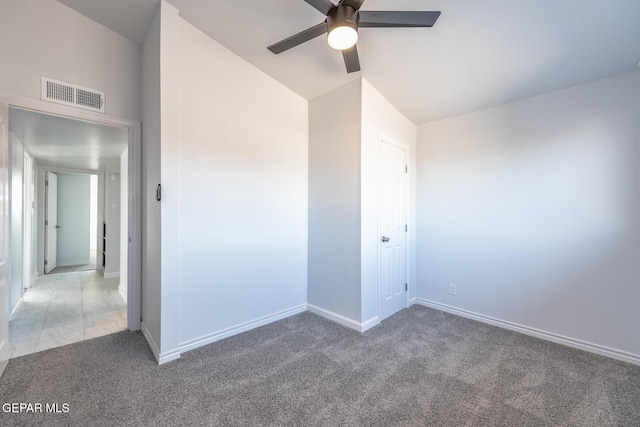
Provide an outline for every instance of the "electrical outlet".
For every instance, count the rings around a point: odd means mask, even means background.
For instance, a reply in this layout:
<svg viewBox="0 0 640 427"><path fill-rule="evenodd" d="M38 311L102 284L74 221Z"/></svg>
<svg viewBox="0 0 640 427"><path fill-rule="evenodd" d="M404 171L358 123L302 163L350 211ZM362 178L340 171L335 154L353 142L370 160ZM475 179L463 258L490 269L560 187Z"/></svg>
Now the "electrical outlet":
<svg viewBox="0 0 640 427"><path fill-rule="evenodd" d="M450 295L454 295L454 297L457 293L457 288L456 284L451 284L450 282L448 290Z"/></svg>

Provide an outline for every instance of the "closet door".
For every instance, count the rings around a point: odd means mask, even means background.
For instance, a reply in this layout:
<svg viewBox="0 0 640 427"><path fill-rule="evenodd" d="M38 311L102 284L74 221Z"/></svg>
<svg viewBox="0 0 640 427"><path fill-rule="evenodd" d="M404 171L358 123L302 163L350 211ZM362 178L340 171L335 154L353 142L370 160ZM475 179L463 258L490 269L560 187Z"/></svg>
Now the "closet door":
<svg viewBox="0 0 640 427"><path fill-rule="evenodd" d="M378 208L379 228L379 256L378 265L379 301L379 311L378 316L381 321L406 307L407 280L407 150L380 139L379 146L379 204Z"/></svg>

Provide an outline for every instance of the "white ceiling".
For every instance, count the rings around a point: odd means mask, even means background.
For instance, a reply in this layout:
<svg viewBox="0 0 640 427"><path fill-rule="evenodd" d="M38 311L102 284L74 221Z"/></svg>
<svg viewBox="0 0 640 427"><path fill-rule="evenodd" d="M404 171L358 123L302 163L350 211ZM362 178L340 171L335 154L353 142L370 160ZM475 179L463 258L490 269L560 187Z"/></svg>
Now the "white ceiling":
<svg viewBox="0 0 640 427"><path fill-rule="evenodd" d="M502 0L366 0L361 10L438 10L443 12L434 28L361 28L358 46L362 72L346 74L341 54L331 49L322 36L276 56L269 52L266 46L323 21L325 17L302 0L247 0L243 1L167 0L179 9L183 18L231 50L305 98L312 99L362 75L415 124L421 124L635 70L640 59L640 0L535 0L524 1ZM87 0L59 0L127 37L132 28L123 29L135 14L129 9L142 10L138 3L144 3L150 11L153 0L119 1ZM139 19L138 30L151 20L152 14Z"/></svg>
<svg viewBox="0 0 640 427"><path fill-rule="evenodd" d="M9 115L9 131L15 135L27 148L33 156L43 163L66 168L97 170L104 158L118 158L127 146L128 142L128 135L125 129L94 124L12 108Z"/></svg>
<svg viewBox="0 0 640 427"><path fill-rule="evenodd" d="M158 6L161 0L57 0L62 3L108 28L137 43L143 43L148 28L152 21Z"/></svg>

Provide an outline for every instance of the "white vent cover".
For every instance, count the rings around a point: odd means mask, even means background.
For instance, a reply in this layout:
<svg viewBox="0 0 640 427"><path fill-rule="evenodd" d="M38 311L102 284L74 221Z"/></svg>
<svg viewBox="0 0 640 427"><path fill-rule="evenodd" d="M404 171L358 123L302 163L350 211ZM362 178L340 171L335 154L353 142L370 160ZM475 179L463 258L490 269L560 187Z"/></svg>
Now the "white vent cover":
<svg viewBox="0 0 640 427"><path fill-rule="evenodd" d="M87 88L77 85L59 81L43 76L42 78L41 99L52 102L93 111L97 111L105 113L105 92Z"/></svg>

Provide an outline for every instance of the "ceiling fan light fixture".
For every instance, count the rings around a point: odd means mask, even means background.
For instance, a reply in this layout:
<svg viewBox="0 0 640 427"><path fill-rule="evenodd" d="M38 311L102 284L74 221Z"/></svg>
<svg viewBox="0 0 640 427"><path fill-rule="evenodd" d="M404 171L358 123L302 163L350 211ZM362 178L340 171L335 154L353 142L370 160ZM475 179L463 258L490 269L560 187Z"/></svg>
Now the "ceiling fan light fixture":
<svg viewBox="0 0 640 427"><path fill-rule="evenodd" d="M340 50L348 49L355 45L358 39L358 11L353 7L346 5L340 5L330 10L327 16L327 23L328 43L333 49Z"/></svg>
<svg viewBox="0 0 640 427"><path fill-rule="evenodd" d="M355 45L358 39L358 34L357 29L352 26L348 25L340 25L332 28L328 34L328 44L334 49L339 50L343 50L348 49Z"/></svg>

